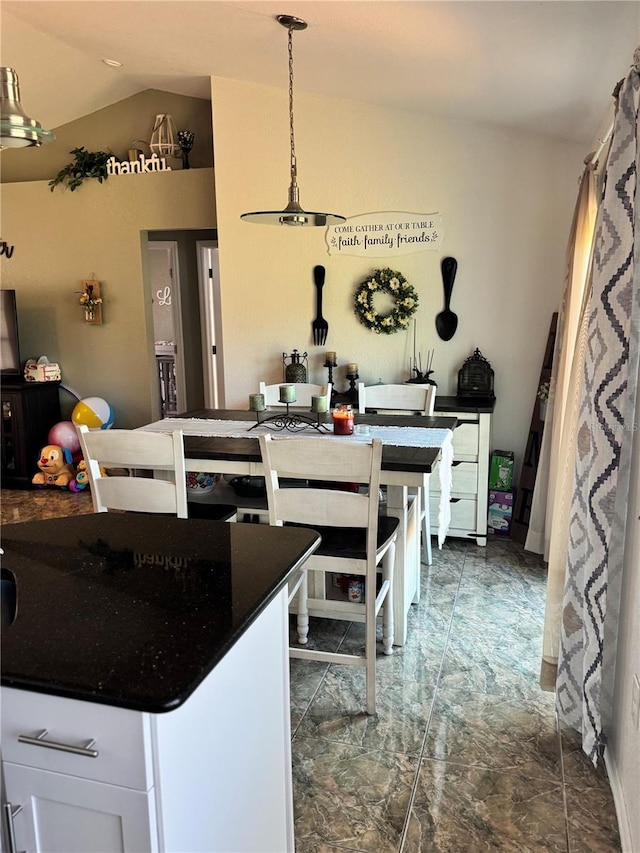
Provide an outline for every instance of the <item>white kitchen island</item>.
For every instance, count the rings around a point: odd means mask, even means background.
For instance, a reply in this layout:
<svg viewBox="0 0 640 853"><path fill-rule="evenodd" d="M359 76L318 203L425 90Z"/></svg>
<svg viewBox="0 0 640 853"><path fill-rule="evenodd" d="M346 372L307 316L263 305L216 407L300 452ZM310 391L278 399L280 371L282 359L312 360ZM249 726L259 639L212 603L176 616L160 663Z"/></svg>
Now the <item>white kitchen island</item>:
<svg viewBox="0 0 640 853"><path fill-rule="evenodd" d="M3 631L8 653L3 656L2 725L5 831L14 838L15 849L56 853L139 853L143 851L244 853L294 850L291 774L286 576L316 547L315 532L162 518L163 534L142 533L140 517L122 539L116 515L89 516L92 533L80 518L67 520L64 542L81 539L86 555L60 571L35 567L25 545L50 535L52 552L56 550L53 522L36 522L4 528L5 565L14 571L18 587L18 614L14 624ZM41 612L45 591L52 593L47 605L55 610L55 590L67 600L59 609L67 630L55 630L42 656L59 657L57 686L54 672L43 685L44 661L36 662L28 675L18 673L43 637L28 639L30 619L21 611ZM181 660L197 658L211 639L207 624L216 614L224 621L214 662L192 690L180 678ZM74 624L68 602L85 593L112 618L96 614L94 645L90 649L91 605L77 609ZM255 550L279 570L249 572ZM105 554L104 543L128 565L123 576ZM138 684L122 685L113 665L122 660L124 681L139 671ZM205 599L225 597L235 615L228 619L217 601ZM78 698L83 670L91 694ZM174 623L163 643L160 629L167 618ZM165 693L167 706L160 712L156 698ZM157 588L145 595L146 584L155 580ZM201 558L205 550L211 552L210 566ZM190 525L175 538L176 525ZM178 557L188 539L188 557ZM100 542L101 556L95 560L95 542ZM57 558L64 559L66 548L58 546ZM223 566L234 564L237 572L227 573ZM250 594L238 586L254 585ZM146 628L148 644L140 646ZM195 669L185 674L192 682Z"/></svg>

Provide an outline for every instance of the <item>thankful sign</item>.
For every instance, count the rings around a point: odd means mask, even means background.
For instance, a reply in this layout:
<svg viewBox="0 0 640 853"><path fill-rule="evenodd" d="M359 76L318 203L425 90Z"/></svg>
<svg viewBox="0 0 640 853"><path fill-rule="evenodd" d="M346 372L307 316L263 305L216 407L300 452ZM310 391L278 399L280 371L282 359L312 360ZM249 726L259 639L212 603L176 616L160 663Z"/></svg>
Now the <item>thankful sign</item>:
<svg viewBox="0 0 640 853"><path fill-rule="evenodd" d="M349 218L343 223L328 227L325 235L329 255L351 255L371 257L387 257L414 253L422 251L435 250L440 246L443 231L441 214L437 213L422 214L391 211L365 214Z"/></svg>

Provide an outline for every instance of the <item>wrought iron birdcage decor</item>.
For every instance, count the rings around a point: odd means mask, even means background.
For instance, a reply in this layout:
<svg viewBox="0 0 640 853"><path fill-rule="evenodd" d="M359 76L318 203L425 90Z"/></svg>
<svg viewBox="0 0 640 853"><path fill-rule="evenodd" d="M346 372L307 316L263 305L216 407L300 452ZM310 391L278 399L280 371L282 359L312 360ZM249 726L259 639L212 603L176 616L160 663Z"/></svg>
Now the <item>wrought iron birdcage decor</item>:
<svg viewBox="0 0 640 853"><path fill-rule="evenodd" d="M457 396L461 398L484 399L491 400L495 399L494 388L494 372L489 363L477 347L471 356L466 359L458 373L458 387Z"/></svg>

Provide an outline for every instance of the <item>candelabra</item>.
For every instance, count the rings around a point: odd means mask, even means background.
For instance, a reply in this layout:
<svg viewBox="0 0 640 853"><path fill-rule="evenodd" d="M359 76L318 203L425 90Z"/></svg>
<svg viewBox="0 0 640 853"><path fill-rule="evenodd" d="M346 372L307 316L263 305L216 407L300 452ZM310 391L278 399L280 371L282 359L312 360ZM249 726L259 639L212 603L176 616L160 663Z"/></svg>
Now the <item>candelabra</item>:
<svg viewBox="0 0 640 853"><path fill-rule="evenodd" d="M249 432L259 426L265 426L276 431L284 431L297 432L305 429L310 426L320 432L330 432L331 428L320 420L322 412L315 412L316 418L298 412L292 413L289 408L290 404L286 402L286 411L264 417L263 411L256 411L257 422L250 428Z"/></svg>

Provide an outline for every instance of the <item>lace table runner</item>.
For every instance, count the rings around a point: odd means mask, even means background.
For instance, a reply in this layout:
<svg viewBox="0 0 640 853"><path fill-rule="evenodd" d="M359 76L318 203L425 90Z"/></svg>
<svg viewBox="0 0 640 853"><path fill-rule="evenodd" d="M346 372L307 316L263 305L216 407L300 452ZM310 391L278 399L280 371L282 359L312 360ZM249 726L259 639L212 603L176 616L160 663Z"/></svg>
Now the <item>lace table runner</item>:
<svg viewBox="0 0 640 853"><path fill-rule="evenodd" d="M256 438L259 434L270 434L273 439L321 437L333 440L367 443L378 437L385 445L426 448L440 448L441 454L439 467L440 487L440 501L438 517L438 544L441 549L450 524L450 496L452 477L451 469L453 460L452 431L447 429L433 429L420 427L398 426L359 425L355 433L349 436L336 435L332 432L318 432L312 427L296 432L283 431L276 433L266 425L255 427L255 422L211 419L187 418L168 418L143 426L142 430L165 433L180 429L186 436L245 438L252 437Z"/></svg>

